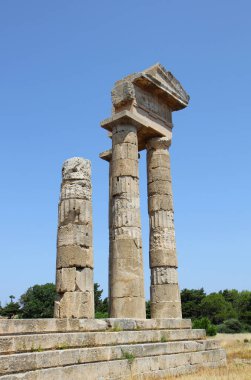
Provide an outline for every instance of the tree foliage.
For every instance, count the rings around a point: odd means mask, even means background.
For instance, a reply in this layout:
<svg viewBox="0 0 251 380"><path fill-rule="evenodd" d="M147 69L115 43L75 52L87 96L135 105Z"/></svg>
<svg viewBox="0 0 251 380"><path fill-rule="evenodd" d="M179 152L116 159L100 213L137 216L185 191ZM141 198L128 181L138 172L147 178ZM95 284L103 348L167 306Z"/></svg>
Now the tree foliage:
<svg viewBox="0 0 251 380"><path fill-rule="evenodd" d="M21 309L21 318L53 318L54 303L56 296L56 288L54 283L48 283L44 285L35 285L31 287L22 295L20 299Z"/></svg>
<svg viewBox="0 0 251 380"><path fill-rule="evenodd" d="M226 289L217 293L213 293L206 295L203 289L184 289L181 293L183 316L185 318L191 318L193 322L199 320L198 324L202 318L208 318L211 324L218 325L220 331L251 331L251 291L242 291L240 292L235 289L230 290Z"/></svg>

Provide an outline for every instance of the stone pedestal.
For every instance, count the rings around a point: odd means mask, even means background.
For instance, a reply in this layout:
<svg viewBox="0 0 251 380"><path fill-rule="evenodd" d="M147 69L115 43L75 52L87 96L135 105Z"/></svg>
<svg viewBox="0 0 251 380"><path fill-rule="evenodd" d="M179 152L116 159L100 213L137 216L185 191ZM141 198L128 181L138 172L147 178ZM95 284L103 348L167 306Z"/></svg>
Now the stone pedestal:
<svg viewBox="0 0 251 380"><path fill-rule="evenodd" d="M147 166L148 188L148 208L150 223L150 257L151 279L151 289L150 293L151 301L151 318L181 318L181 304L177 272L177 264L173 210L172 190L170 168L170 158L168 148L172 140L163 137L150 139L147 144Z"/></svg>
<svg viewBox="0 0 251 380"><path fill-rule="evenodd" d="M94 295L93 272L92 231L92 214L91 191L91 166L90 161L77 157L65 160L62 171L62 181L61 194L59 206L59 213L57 247L56 289L58 294L58 299L55 303L55 307L54 314L55 318L94 318Z"/></svg>
<svg viewBox="0 0 251 380"><path fill-rule="evenodd" d="M111 178L111 202L110 234L109 282L110 280L109 288L110 316L114 318L124 317L131 318L145 318L145 305L144 286L143 269L142 246L139 194L138 153L138 143L136 126L119 123L113 126L112 133L112 155Z"/></svg>

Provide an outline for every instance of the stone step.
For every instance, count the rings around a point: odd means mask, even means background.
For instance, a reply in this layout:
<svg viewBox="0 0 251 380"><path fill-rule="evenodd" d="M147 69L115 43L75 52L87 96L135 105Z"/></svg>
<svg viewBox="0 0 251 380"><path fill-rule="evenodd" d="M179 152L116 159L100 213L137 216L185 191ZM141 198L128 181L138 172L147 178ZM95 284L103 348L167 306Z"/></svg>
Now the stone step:
<svg viewBox="0 0 251 380"><path fill-rule="evenodd" d="M205 339L205 330L200 330L184 329L168 330L162 329L164 330L145 330L141 331L137 330L132 331L88 332L49 333L43 334L34 334L10 335L0 336L0 354L11 353L45 350L56 349L64 349L82 347L93 347L115 345L125 344L146 343L163 342L187 340L198 340Z"/></svg>
<svg viewBox="0 0 251 380"><path fill-rule="evenodd" d="M69 365L51 368L6 375L0 376L0 380L77 380L128 380L144 380L163 379L167 376L172 375L176 375L184 373L190 373L204 366L213 367L224 365L226 364L225 350L215 349L214 350L183 353L164 355L148 356L137 358L132 358L120 360L111 360L100 362Z"/></svg>
<svg viewBox="0 0 251 380"><path fill-rule="evenodd" d="M115 319L109 318L107 319L22 319L13 320L5 319L0 319L0 335L21 334L43 333L52 332L64 332L105 331L110 329L133 330L141 329L142 330L165 329L187 329L191 328L191 320L185 319Z"/></svg>
<svg viewBox="0 0 251 380"><path fill-rule="evenodd" d="M131 361L133 358L146 357L179 353L205 351L218 349L220 344L216 341L210 340L209 341L204 340L200 341L188 341L157 343L151 343L128 345L122 345L99 347L73 349L57 350L41 352L33 352L16 354L4 355L0 356L0 375L19 372L33 371L41 369L65 366L81 364L94 362L127 359Z"/></svg>

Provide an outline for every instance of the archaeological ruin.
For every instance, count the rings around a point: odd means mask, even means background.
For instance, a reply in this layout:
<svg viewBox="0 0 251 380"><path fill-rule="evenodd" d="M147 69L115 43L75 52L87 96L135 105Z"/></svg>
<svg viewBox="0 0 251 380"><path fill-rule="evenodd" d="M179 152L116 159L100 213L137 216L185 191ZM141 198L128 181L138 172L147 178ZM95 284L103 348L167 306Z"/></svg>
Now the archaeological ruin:
<svg viewBox="0 0 251 380"><path fill-rule="evenodd" d="M58 295L54 309L54 319L0 320L0 380L139 380L166 379L170 376L194 372L203 367L217 367L226 365L226 354L217 341L206 339L204 330L192 329L191 320L183 319L178 281L171 174L169 149L172 141L172 113L188 106L189 97L175 77L159 63L141 72L130 75L116 82L112 92L112 115L101 123L101 127L107 131L111 144L111 149L100 154L100 158L108 162L109 166L109 223L109 319L95 319L93 270L92 200L91 163L87 159L76 157L66 160L63 165L61 191L58 212L56 277L56 288ZM146 319L140 203L138 158L141 150L148 152L146 162L149 224L149 262L151 274L150 298L151 310L151 319Z"/></svg>

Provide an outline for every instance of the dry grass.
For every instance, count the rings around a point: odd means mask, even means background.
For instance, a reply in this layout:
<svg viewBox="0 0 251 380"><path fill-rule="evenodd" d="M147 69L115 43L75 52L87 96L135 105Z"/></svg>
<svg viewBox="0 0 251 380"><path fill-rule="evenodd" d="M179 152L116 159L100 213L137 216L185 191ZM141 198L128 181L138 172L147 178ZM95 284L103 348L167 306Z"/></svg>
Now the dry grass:
<svg viewBox="0 0 251 380"><path fill-rule="evenodd" d="M221 341L221 346L226 350L227 354L227 367L212 369L203 369L198 372L194 374L186 375L175 377L169 378L168 380L174 379L179 380L251 380L251 333L247 334L219 334L215 337L212 338ZM244 342L244 340L248 340L248 342Z"/></svg>

